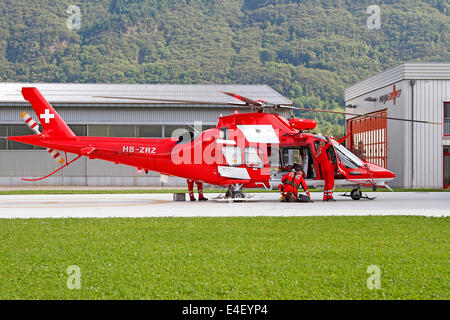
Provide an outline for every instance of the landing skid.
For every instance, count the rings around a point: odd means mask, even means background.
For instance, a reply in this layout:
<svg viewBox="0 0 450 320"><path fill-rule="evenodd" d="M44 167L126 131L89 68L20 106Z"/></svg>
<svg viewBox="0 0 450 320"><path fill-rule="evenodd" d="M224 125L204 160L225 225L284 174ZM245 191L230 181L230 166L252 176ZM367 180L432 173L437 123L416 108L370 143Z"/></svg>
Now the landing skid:
<svg viewBox="0 0 450 320"><path fill-rule="evenodd" d="M219 195L215 200L231 203L234 202L248 202L248 200L254 197L250 195L246 194L242 191L242 184L233 184L231 185L230 185L227 191L224 196Z"/></svg>
<svg viewBox="0 0 450 320"><path fill-rule="evenodd" d="M366 199L367 200L373 200L377 198L375 197L370 197L366 194L368 193L364 193L360 191L359 190L359 194L355 194L354 191L350 191L352 192L346 192L345 194L341 194L340 196L349 197L353 199L354 200Z"/></svg>
<svg viewBox="0 0 450 320"><path fill-rule="evenodd" d="M237 202L247 202L255 196L245 195L245 197L241 198L231 198L223 196L219 196L219 197L212 199L221 202L226 202L230 203Z"/></svg>

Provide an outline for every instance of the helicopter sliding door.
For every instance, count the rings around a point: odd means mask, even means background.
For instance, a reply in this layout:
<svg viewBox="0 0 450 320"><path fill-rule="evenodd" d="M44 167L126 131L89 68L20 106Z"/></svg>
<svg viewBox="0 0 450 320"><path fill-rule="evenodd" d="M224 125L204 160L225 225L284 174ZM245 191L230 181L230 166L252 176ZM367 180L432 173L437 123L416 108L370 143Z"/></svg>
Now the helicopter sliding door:
<svg viewBox="0 0 450 320"><path fill-rule="evenodd" d="M251 179L247 171L243 166L243 151L241 147L233 145L223 145L221 148L222 157L221 158L221 165L218 166L218 171L221 176L229 178L246 180Z"/></svg>
<svg viewBox="0 0 450 320"><path fill-rule="evenodd" d="M222 156L223 154L222 160L222 164L227 166L236 167L240 167L242 164L242 150L240 147L236 146L231 146L226 145L222 146Z"/></svg>
<svg viewBox="0 0 450 320"><path fill-rule="evenodd" d="M246 180L256 180L258 181L267 180L269 176L269 170L266 155L266 146L249 146L242 148L238 146L230 145L224 145L221 147L222 157L221 165L218 166L218 170L221 176L230 178Z"/></svg>
<svg viewBox="0 0 450 320"><path fill-rule="evenodd" d="M245 165L249 168L256 169L260 169L264 168L265 164L264 150L260 147L254 147L248 146L250 147L246 147L244 152L245 158Z"/></svg>

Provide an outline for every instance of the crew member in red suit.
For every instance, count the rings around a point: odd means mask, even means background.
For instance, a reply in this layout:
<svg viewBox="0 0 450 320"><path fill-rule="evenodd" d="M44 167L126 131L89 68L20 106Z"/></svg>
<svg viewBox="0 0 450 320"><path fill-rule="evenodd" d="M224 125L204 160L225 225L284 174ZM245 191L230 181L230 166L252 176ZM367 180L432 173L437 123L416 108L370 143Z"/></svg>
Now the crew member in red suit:
<svg viewBox="0 0 450 320"><path fill-rule="evenodd" d="M327 136L327 144L324 140L319 143L319 148L316 154L316 159L321 169L321 175L325 182L323 198L323 201L336 201L333 197L334 183L334 178L335 170L333 164L328 157L327 152L331 145L329 138Z"/></svg>
<svg viewBox="0 0 450 320"><path fill-rule="evenodd" d="M188 188L189 191L190 201L196 201L196 199L194 195L194 181L192 180L187 180ZM203 183L201 182L197 182L196 180L195 184L196 183L199 196L199 201L207 201L208 199L204 197L203 192Z"/></svg>
<svg viewBox="0 0 450 320"><path fill-rule="evenodd" d="M279 185L279 188L282 195L280 201L284 202L297 201L299 200L298 191L301 185L311 202L310 198L310 194L304 179L304 172L302 171L300 166L296 164L292 170L292 171L285 175L282 179L282 184Z"/></svg>

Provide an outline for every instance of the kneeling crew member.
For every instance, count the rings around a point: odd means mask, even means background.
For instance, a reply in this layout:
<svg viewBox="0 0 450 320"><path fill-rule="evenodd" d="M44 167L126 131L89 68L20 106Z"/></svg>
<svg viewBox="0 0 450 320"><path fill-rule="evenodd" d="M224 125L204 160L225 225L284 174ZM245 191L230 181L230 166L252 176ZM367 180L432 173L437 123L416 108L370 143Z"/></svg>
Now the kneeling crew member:
<svg viewBox="0 0 450 320"><path fill-rule="evenodd" d="M299 165L294 165L294 169L282 178L282 184L278 185L283 198L280 199L281 202L299 201L298 190L301 185L306 193L308 198L310 203L311 202L310 198L310 194L308 189L304 178L304 174Z"/></svg>
<svg viewBox="0 0 450 320"><path fill-rule="evenodd" d="M328 137L326 137L327 143L322 140L319 144L319 148L316 154L316 159L321 169L321 175L325 182L323 198L323 201L336 201L333 197L334 183L334 176L335 172L333 163L329 159L327 153L328 149L332 146Z"/></svg>
<svg viewBox="0 0 450 320"><path fill-rule="evenodd" d="M196 199L194 195L194 181L192 180L187 180L188 187L190 199L190 201L196 201ZM203 184L204 183L195 181L195 183L196 183L199 196L199 201L207 201L208 199L204 197L203 192Z"/></svg>

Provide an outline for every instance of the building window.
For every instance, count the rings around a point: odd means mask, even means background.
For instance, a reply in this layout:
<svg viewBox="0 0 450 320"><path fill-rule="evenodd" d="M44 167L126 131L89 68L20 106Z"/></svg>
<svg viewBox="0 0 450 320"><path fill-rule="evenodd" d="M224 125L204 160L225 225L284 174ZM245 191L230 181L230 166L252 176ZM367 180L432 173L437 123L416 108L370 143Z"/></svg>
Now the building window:
<svg viewBox="0 0 450 320"><path fill-rule="evenodd" d="M162 133L162 125L151 125L147 126L138 126L137 129L137 135L138 137L147 138L160 138L163 136Z"/></svg>
<svg viewBox="0 0 450 320"><path fill-rule="evenodd" d="M109 135L109 126L105 125L89 125L88 128L88 134L89 136L98 137L108 137Z"/></svg>
<svg viewBox="0 0 450 320"><path fill-rule="evenodd" d="M68 125L69 127L73 132L76 136L87 136L87 126L85 125Z"/></svg>
<svg viewBox="0 0 450 320"><path fill-rule="evenodd" d="M9 125L8 128L7 132L7 136L24 136L33 134L33 132L25 125ZM10 150L34 150L35 148L34 146L17 142L12 141L8 141L7 144L7 149Z"/></svg>
<svg viewBox="0 0 450 320"><path fill-rule="evenodd" d="M6 150L6 145L7 141L6 139L7 133L7 129L6 125L0 125L0 150Z"/></svg>
<svg viewBox="0 0 450 320"><path fill-rule="evenodd" d="M450 188L450 147L445 147L444 150L444 188Z"/></svg>
<svg viewBox="0 0 450 320"><path fill-rule="evenodd" d="M167 138L177 137L180 135L181 135L187 131L191 131L193 130L187 127L188 126L180 125L165 125L164 128L164 137Z"/></svg>
<svg viewBox="0 0 450 320"><path fill-rule="evenodd" d="M136 137L135 126L117 125L115 126L110 126L109 129L109 136L112 137Z"/></svg>
<svg viewBox="0 0 450 320"><path fill-rule="evenodd" d="M445 104L444 102L444 135L446 135L450 136L450 102L446 102Z"/></svg>
<svg viewBox="0 0 450 320"><path fill-rule="evenodd" d="M6 137L11 136L22 136L35 134L25 125L0 125L0 150L42 150L43 148L33 146L17 142L7 140Z"/></svg>

